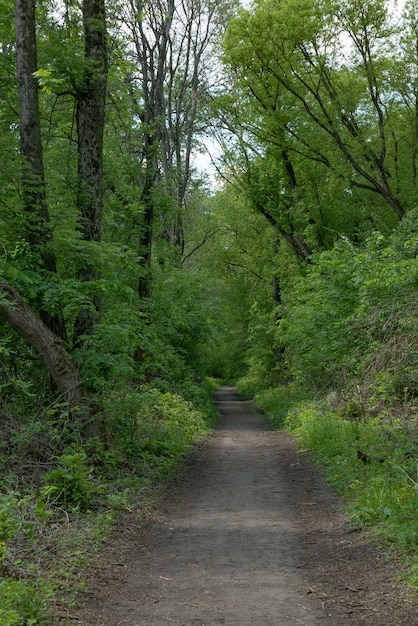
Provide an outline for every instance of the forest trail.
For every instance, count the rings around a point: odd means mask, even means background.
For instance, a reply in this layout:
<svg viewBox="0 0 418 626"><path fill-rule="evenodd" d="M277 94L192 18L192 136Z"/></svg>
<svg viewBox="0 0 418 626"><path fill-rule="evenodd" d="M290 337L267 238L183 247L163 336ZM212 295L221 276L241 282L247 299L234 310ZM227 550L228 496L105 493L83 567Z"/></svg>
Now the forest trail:
<svg viewBox="0 0 418 626"><path fill-rule="evenodd" d="M112 538L91 574L91 586L74 612L71 623L84 626L197 625L257 626L332 625L373 625L418 624L418 610L408 599L408 593L397 581L391 560L368 543L362 533L350 531L339 509L338 500L303 453L298 455L292 436L272 430L251 404L230 387L223 387L214 394L221 417L216 430L188 459L177 482L171 484L156 514L140 528L125 521Z"/></svg>

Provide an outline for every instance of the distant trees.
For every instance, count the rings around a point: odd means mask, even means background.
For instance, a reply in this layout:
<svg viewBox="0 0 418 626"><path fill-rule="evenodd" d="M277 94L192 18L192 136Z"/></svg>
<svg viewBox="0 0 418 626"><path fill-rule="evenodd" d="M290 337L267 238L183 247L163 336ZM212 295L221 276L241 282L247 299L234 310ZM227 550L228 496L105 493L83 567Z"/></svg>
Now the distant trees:
<svg viewBox="0 0 418 626"><path fill-rule="evenodd" d="M215 45L224 28L235 2L227 0L203 0L196 2L185 0L176 4L171 0L132 2L121 7L122 18L129 30L129 69L126 77L134 114L139 122L140 143L136 147L141 166L138 180L143 208L143 221L139 229L139 252L143 259L143 268L138 287L140 300L151 297L152 271L152 251L157 240L167 243L170 256L178 263L184 250L183 221L191 188L192 164L192 151L196 146L199 135L206 131L208 122L203 119L203 109L211 83L216 79L211 62Z"/></svg>

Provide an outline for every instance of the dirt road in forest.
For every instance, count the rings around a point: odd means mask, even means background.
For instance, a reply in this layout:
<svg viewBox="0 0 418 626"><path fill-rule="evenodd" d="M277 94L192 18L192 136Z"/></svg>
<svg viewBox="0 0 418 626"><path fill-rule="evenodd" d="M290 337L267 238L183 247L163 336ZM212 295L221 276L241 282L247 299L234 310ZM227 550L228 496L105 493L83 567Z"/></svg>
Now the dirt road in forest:
<svg viewBox="0 0 418 626"><path fill-rule="evenodd" d="M273 431L251 404L228 386L216 391L215 399L222 416L213 435L199 447L186 463L178 482L172 484L154 517L140 528L126 520L111 540L92 573L91 588L71 617L72 623L87 626L193 625L266 626L361 625L392 626L397 624L418 625L418 609L409 601L407 591L397 582L392 562L360 533L351 531L339 510L339 502L303 453L297 453L293 439L285 433Z"/></svg>

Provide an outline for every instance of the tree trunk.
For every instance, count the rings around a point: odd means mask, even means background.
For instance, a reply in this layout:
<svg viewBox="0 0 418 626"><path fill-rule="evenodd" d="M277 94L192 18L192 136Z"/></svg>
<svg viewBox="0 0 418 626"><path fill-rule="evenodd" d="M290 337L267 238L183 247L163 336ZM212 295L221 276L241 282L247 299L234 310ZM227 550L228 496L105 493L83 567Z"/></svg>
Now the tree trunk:
<svg viewBox="0 0 418 626"><path fill-rule="evenodd" d="M55 256L51 246L52 235L46 197L43 161L37 78L33 75L37 70L37 55L35 9L34 0L16 0L16 60L17 86L19 106L19 121L20 143L23 160L23 205L25 213L25 222L23 235L29 246L32 253L38 257L40 268L56 274L56 265ZM64 330L60 316L47 313L41 306L40 314L43 320L54 333L63 336Z"/></svg>
<svg viewBox="0 0 418 626"><path fill-rule="evenodd" d="M107 54L105 9L104 0L83 0L83 19L85 50L85 66L82 80L77 86L77 95L76 112L78 139L78 197L79 225L82 239L86 241L100 242L101 237L102 205L103 149L107 76ZM81 311L76 322L75 337L76 341L81 335L91 332L95 322L95 315L90 311ZM98 273L94 264L88 263L79 271L79 278L84 281L92 281L98 279ZM100 309L100 300L98 294L93 298L96 310Z"/></svg>
<svg viewBox="0 0 418 626"><path fill-rule="evenodd" d="M0 316L8 322L22 338L30 344L43 360L58 389L66 398L73 417L77 423L81 434L84 438L98 437L107 445L111 445L111 436L103 419L99 417L102 407L93 401L79 375L75 365L65 349L61 341L42 321L31 309L16 290L9 285L0 283Z"/></svg>
<svg viewBox="0 0 418 626"><path fill-rule="evenodd" d="M272 279L272 293L274 301L278 304L282 304L282 299L280 278L277 269L275 269ZM277 262L277 256L279 252L280 244L280 237L276 236L273 243L273 256L275 265ZM276 318L276 322L278 321Z"/></svg>
<svg viewBox="0 0 418 626"><path fill-rule="evenodd" d="M142 260L141 268L142 272L138 281L138 294L140 302L144 305L146 301L150 300L152 293L152 250L153 234L152 236L154 217L154 208L152 199L148 196L143 196L144 208L144 212L142 230L139 240L139 250Z"/></svg>
<svg viewBox="0 0 418 626"><path fill-rule="evenodd" d="M43 359L48 370L57 386L58 390L66 396L71 407L82 407L87 405L87 393L72 361L60 340L36 315L14 288L6 284L0 284L0 314L17 332L22 338L30 344Z"/></svg>
<svg viewBox="0 0 418 626"><path fill-rule="evenodd" d="M156 210L153 192L162 179L161 173L164 156L163 144L167 112L165 91L167 70L167 55L170 44L170 36L175 8L174 0L152 2L148 0L138 3L134 0L130 0L132 19L133 38L142 79L142 96L140 116L144 131L142 159L144 168L141 196L144 207L144 217L138 240L139 253L142 260L141 267L143 271L138 283L138 293L140 301L149 300L152 292L152 271L151 267L152 257L153 229Z"/></svg>
<svg viewBox="0 0 418 626"><path fill-rule="evenodd" d="M24 207L27 214L27 219L25 237L32 249L40 252L45 269L56 272L55 259L51 252L45 250L45 246L51 239L51 234L45 193L44 174L39 111L38 89L37 80L33 73L37 71L37 56L34 0L16 0L16 57L17 83L19 106L19 124L21 151L24 159L23 170L23 181Z"/></svg>

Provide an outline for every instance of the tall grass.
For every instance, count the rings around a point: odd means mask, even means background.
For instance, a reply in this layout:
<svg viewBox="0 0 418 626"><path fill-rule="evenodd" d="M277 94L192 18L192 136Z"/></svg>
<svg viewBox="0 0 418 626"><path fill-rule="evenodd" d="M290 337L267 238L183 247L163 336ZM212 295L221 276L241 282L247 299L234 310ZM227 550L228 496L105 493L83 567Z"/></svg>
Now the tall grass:
<svg viewBox="0 0 418 626"><path fill-rule="evenodd" d="M302 447L313 452L316 460L323 469L326 478L347 501L347 509L353 524L368 529L393 547L409 566L409 584L418 586L418 490L417 467L418 436L417 425L418 415L406 421L385 416L360 419L346 419L318 404L304 404L290 412L286 420L286 428L297 437Z"/></svg>

